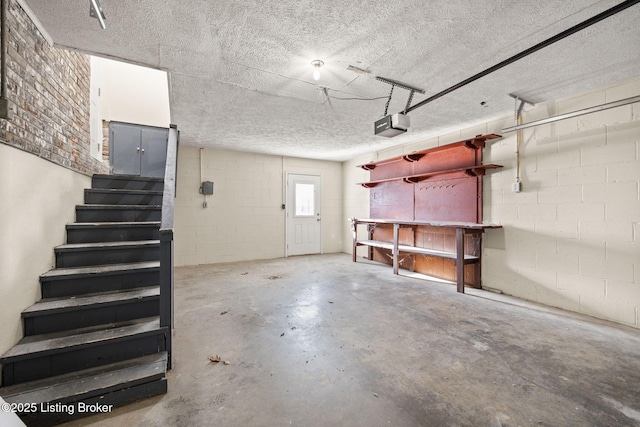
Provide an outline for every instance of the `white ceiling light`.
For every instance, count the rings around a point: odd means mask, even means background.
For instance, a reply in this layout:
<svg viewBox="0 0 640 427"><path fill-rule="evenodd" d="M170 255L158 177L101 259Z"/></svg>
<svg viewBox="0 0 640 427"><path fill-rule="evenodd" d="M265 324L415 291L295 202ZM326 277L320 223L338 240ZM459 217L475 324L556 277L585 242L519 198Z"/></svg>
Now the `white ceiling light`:
<svg viewBox="0 0 640 427"><path fill-rule="evenodd" d="M321 78L320 71L320 67L324 65L324 62L321 60L315 60L311 62L311 63L314 68L313 75L313 79L317 81Z"/></svg>

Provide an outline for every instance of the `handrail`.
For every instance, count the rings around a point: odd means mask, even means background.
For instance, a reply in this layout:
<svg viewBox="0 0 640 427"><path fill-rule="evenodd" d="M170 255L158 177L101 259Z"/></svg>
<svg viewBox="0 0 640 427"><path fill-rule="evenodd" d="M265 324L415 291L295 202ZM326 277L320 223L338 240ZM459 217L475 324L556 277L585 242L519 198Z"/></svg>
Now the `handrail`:
<svg viewBox="0 0 640 427"><path fill-rule="evenodd" d="M179 134L177 126L172 124L169 129L165 170L162 211L161 224L161 229L173 229L174 221L174 200L176 192L176 177Z"/></svg>
<svg viewBox="0 0 640 427"><path fill-rule="evenodd" d="M173 300L174 288L174 242L173 238L174 216L174 208L176 189L176 179L179 133L176 125L170 125L168 138L161 217L160 236L160 315L160 327L167 327L168 331L165 340L166 350L168 355L167 364L167 370L172 368L172 335L174 320Z"/></svg>

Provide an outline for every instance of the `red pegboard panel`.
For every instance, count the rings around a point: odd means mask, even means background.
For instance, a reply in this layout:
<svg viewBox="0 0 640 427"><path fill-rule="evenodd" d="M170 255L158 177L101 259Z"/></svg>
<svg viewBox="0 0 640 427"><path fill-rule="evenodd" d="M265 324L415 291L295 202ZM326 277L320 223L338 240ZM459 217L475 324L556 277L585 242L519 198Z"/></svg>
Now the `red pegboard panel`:
<svg viewBox="0 0 640 427"><path fill-rule="evenodd" d="M444 170L454 169L476 165L476 150L468 148L464 146L458 146L458 147L448 150L441 151L426 155L417 162L413 162L414 168L414 174L418 174Z"/></svg>
<svg viewBox="0 0 640 427"><path fill-rule="evenodd" d="M478 222L478 208L477 185L477 177L456 178L458 179L425 181L414 184L415 198L415 220L430 221L447 221Z"/></svg>
<svg viewBox="0 0 640 427"><path fill-rule="evenodd" d="M400 181L393 181L380 184L370 189L370 216L374 218L413 220L414 204L414 198L413 185Z"/></svg>
<svg viewBox="0 0 640 427"><path fill-rule="evenodd" d="M374 167L370 172L370 181L380 180L402 176L407 176L413 174L413 163L402 160L398 160Z"/></svg>

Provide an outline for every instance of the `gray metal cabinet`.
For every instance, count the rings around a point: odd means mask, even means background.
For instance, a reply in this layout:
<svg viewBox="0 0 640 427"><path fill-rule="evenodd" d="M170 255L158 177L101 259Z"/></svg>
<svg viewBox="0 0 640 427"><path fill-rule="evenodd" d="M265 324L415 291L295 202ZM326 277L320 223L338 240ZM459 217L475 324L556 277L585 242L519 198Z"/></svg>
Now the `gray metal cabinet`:
<svg viewBox="0 0 640 427"><path fill-rule="evenodd" d="M168 129L120 122L110 122L110 157L112 173L119 175L130 175L150 177L164 177L168 136Z"/></svg>

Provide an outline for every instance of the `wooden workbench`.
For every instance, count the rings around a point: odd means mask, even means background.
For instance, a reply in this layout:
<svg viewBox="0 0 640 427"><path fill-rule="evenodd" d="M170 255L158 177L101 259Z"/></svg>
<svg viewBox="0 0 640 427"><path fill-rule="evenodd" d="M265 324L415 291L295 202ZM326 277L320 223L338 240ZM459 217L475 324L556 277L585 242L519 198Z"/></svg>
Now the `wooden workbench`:
<svg viewBox="0 0 640 427"><path fill-rule="evenodd" d="M457 291L464 294L465 280L464 265L477 264L478 268L481 261L481 249L479 243L473 250L465 252L465 241L467 235L479 235L487 229L503 228L501 225L464 222L438 221L423 221L388 219L366 219L350 218L353 237L353 261L356 262L358 245L390 251L394 275L398 273L401 253L410 256L415 254L454 260L456 273ZM431 228L433 227L443 227L455 233L455 250L441 250L427 247L416 240L414 233L422 228ZM386 228L394 230L391 238L373 240L373 230L377 228ZM400 233L401 229L411 229L411 244L401 243ZM367 239L358 239L358 227L361 223L367 225ZM368 258L372 260L372 254L370 250ZM408 240L405 235L404 240Z"/></svg>

